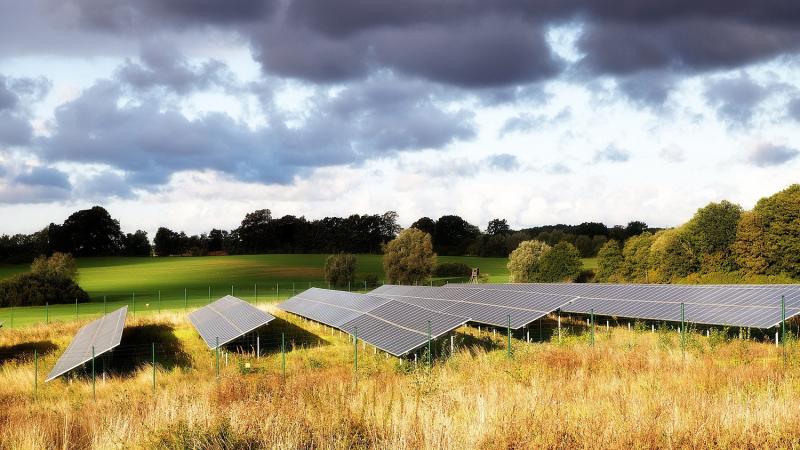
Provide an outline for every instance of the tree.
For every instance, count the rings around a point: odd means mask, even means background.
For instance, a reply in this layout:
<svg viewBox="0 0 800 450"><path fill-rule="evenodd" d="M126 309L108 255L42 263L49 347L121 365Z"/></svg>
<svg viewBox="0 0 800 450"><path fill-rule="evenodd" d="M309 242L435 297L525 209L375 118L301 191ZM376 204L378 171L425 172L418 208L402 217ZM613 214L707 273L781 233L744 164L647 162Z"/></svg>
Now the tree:
<svg viewBox="0 0 800 450"><path fill-rule="evenodd" d="M703 272L725 272L735 270L736 266L732 250L732 246L736 238L737 227L743 210L739 205L726 201L717 203L713 202L698 210L692 218L682 229L682 234L687 240L700 263Z"/></svg>
<svg viewBox="0 0 800 450"><path fill-rule="evenodd" d="M623 271L626 281L635 282L648 282L649 255L650 249L653 242L653 235L649 232L645 232L641 234L630 238L626 242L623 249L623 254L624 260Z"/></svg>
<svg viewBox="0 0 800 450"><path fill-rule="evenodd" d="M337 287L348 286L355 281L356 265L356 257L350 254L342 253L329 256L326 260L324 267L324 274L326 281L332 285Z"/></svg>
<svg viewBox="0 0 800 450"><path fill-rule="evenodd" d="M246 214L238 229L238 234L246 253L265 253L270 250L272 237L269 232L270 224L272 220L271 210L267 209L261 209Z"/></svg>
<svg viewBox="0 0 800 450"><path fill-rule="evenodd" d="M768 267L766 273L771 274L779 274L783 273L796 278L800 277L800 184L793 184L788 188L773 195L759 200L752 211L758 215L764 228L764 243Z"/></svg>
<svg viewBox="0 0 800 450"><path fill-rule="evenodd" d="M671 282L695 272L699 269L700 262L695 253L686 226L680 228L663 230L655 234L649 250L648 259L649 272L646 281L660 283Z"/></svg>
<svg viewBox="0 0 800 450"><path fill-rule="evenodd" d="M404 284L417 284L430 278L436 265L436 255L433 250L431 236L423 231L413 228L409 228L399 233L397 237L384 246L383 266L389 283Z"/></svg>
<svg viewBox="0 0 800 450"><path fill-rule="evenodd" d="M77 268L75 260L71 255L57 252L50 257L41 256L36 258L32 264L30 272L16 275L10 278L0 280L0 307L13 306L31 306L61 303L84 302L89 300L88 294L78 286L75 280L77 276Z"/></svg>
<svg viewBox="0 0 800 450"><path fill-rule="evenodd" d="M520 243L518 247L510 254L507 266L510 273L512 282L531 282L536 279L539 268L539 263L544 253L550 250L550 246L542 241L534 240L528 240Z"/></svg>
<svg viewBox="0 0 800 450"><path fill-rule="evenodd" d="M580 235L576 237L574 245L578 250L582 257L589 257L594 255L594 245L591 238L586 235Z"/></svg>
<svg viewBox="0 0 800 450"><path fill-rule="evenodd" d="M601 247L597 254L598 260L598 266L596 274L597 281L602 282L616 282L623 281L623 276L622 272L624 263L622 252L618 241L614 240L609 240Z"/></svg>
<svg viewBox="0 0 800 450"><path fill-rule="evenodd" d="M436 222L428 217L423 217L415 221L411 226L411 228L415 228L422 231L427 233L432 236L435 234L436 228Z"/></svg>
<svg viewBox="0 0 800 450"><path fill-rule="evenodd" d="M763 219L757 212L744 212L741 216L737 228L736 239L732 247L732 251L736 262L743 272L747 274L765 274L769 268L766 241L766 230L763 223Z"/></svg>
<svg viewBox="0 0 800 450"><path fill-rule="evenodd" d="M637 236L645 232L648 228L646 223L641 221L630 221L625 228L626 237L630 237Z"/></svg>
<svg viewBox="0 0 800 450"><path fill-rule="evenodd" d="M381 244L384 244L392 239L394 239L401 229L397 222L399 215L394 211L386 211L380 218L380 224Z"/></svg>
<svg viewBox="0 0 800 450"><path fill-rule="evenodd" d="M157 231L154 241L155 251L156 255L161 256L182 255L186 250L186 237L184 233L177 233L165 227L160 227Z"/></svg>
<svg viewBox="0 0 800 450"><path fill-rule="evenodd" d="M541 282L556 282L573 281L577 278L581 271L582 265L579 252L576 247L567 242L559 242L548 251L544 252L540 258L534 281Z"/></svg>
<svg viewBox="0 0 800 450"><path fill-rule="evenodd" d="M150 256L151 252L151 246L146 232L142 230L138 230L132 234L130 233L126 234L123 240L123 254L127 256Z"/></svg>
<svg viewBox="0 0 800 450"><path fill-rule="evenodd" d="M510 234L511 230L506 220L507 219L497 219L497 218L490 221L487 226L486 233L492 236L497 235L501 235Z"/></svg>
<svg viewBox="0 0 800 450"><path fill-rule="evenodd" d="M441 216L436 223L436 230L433 236L433 241L436 252L443 255L464 255L469 247L476 239L480 233L479 229L458 216L453 215Z"/></svg>
<svg viewBox="0 0 800 450"><path fill-rule="evenodd" d="M212 229L208 235L208 244L207 248L209 252L220 252L226 250L226 241L228 237L227 231L223 230L216 229Z"/></svg>
<svg viewBox="0 0 800 450"><path fill-rule="evenodd" d="M72 254L77 257L86 256L111 256L120 254L122 250L123 237L118 220L113 219L105 209L99 206L95 206L89 209L77 211L68 217L61 226L51 224L50 236L53 250Z"/></svg>

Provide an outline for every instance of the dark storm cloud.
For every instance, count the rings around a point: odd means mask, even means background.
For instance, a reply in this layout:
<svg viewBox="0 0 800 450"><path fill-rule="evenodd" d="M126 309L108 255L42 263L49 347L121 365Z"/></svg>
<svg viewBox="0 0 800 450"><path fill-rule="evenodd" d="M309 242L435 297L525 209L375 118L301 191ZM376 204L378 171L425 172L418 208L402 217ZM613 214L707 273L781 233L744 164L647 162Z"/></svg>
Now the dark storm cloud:
<svg viewBox="0 0 800 450"><path fill-rule="evenodd" d="M648 70L625 76L618 77L618 88L630 99L643 105L660 105L665 102L676 81L677 77L672 74L656 70Z"/></svg>
<svg viewBox="0 0 800 450"><path fill-rule="evenodd" d="M13 182L31 186L43 186L60 188L65 189L70 189L71 185L67 176L64 172L53 168L45 167L34 167L15 176Z"/></svg>
<svg viewBox="0 0 800 450"><path fill-rule="evenodd" d="M755 82L745 75L734 78L729 78L708 82L705 91L706 98L710 105L714 107L720 117L737 124L745 124L750 121L755 109L769 93L768 89Z"/></svg>
<svg viewBox="0 0 800 450"><path fill-rule="evenodd" d="M228 71L227 65L219 61L210 60L198 65L191 65L180 51L169 43L160 41L149 41L143 44L140 54L140 64L129 60L117 70L117 78L135 88L144 90L156 87L162 87L180 94L207 88L213 85L224 86L232 85L234 76Z"/></svg>
<svg viewBox="0 0 800 450"><path fill-rule="evenodd" d="M453 141L474 138L475 132L472 114L465 111L447 111L437 106L436 90L423 83L394 80L373 80L348 87L334 95L320 93L313 98L309 114L300 125L288 125L291 121L276 110L268 118L269 125L255 130L222 113L210 113L191 120L152 97L144 97L133 103L122 104L123 88L115 81L105 80L97 83L75 100L59 107L55 113L55 129L51 137L41 139L39 143L47 160L105 164L126 173L126 179L138 187L165 184L173 173L185 170L214 170L233 175L240 180L267 183L288 183L301 172L318 167L342 164L354 164L375 158L393 155L397 152L442 147Z"/></svg>
<svg viewBox="0 0 800 450"><path fill-rule="evenodd" d="M596 151L593 160L594 163L603 162L607 162L618 163L627 162L630 158L630 153L626 150L617 148L616 146L610 145L604 149Z"/></svg>
<svg viewBox="0 0 800 450"><path fill-rule="evenodd" d="M765 144L755 149L748 158L749 163L762 168L778 166L782 165L798 157L800 153L797 149L779 145Z"/></svg>

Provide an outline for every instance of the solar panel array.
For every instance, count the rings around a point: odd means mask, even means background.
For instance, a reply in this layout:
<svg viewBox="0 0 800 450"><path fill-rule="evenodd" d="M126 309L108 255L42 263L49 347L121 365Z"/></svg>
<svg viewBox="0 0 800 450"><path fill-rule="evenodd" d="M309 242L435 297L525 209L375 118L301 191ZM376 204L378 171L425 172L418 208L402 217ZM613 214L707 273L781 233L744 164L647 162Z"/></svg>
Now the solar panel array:
<svg viewBox="0 0 800 450"><path fill-rule="evenodd" d="M189 314L189 319L209 348L214 349L238 338L272 321L274 317L241 299L228 295Z"/></svg>
<svg viewBox="0 0 800 450"><path fill-rule="evenodd" d="M535 321L560 308L575 298L545 293L535 293L491 290L483 287L489 285L459 285L446 288L417 286L384 285L370 293L446 313L469 317L471 322L502 327L509 326L513 329L518 329Z"/></svg>
<svg viewBox="0 0 800 450"><path fill-rule="evenodd" d="M468 318L441 312L383 297L312 288L276 306L288 312L340 329L352 335L357 334L358 338L392 355L400 356L425 345L429 339L434 339L455 329L467 322Z"/></svg>
<svg viewBox="0 0 800 450"><path fill-rule="evenodd" d="M127 313L127 305L89 323L79 330L68 347L58 360L54 367L47 376L45 382L50 381L86 363L110 350L119 345Z"/></svg>
<svg viewBox="0 0 800 450"><path fill-rule="evenodd" d="M680 304L684 303L684 317L687 322L710 325L734 326L758 328L771 328L781 322L781 296L785 297L785 309L787 319L800 313L800 285L666 285L644 284L544 283L527 284L506 284L476 285L460 284L448 285L442 289L454 289L459 292L465 290L490 290L499 296L511 292L530 296L532 303L538 295L553 295L572 300L559 309L567 313L588 314L593 311L597 315L623 317L646 320L667 321L681 321Z"/></svg>

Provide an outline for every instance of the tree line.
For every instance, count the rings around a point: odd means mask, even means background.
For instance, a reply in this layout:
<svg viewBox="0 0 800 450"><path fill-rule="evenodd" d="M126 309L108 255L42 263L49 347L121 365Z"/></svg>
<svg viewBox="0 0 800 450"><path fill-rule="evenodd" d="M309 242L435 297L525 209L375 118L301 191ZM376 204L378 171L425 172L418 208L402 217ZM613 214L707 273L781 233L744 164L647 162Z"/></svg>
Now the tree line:
<svg viewBox="0 0 800 450"><path fill-rule="evenodd" d="M381 214L351 215L347 217L327 217L315 220L289 215L274 217L268 208L247 213L237 228L229 230L215 228L206 233L191 235L164 227L158 229L151 243L147 233L141 229L127 234L121 230L119 222L100 206L72 213L61 225L53 223L33 234L0 235L0 262L11 263L31 262L38 256L60 252L72 254L76 257L97 256L193 256L236 254L287 253L381 253L383 245L395 238L400 229L397 213L391 211ZM575 246L582 257L594 256L609 239L621 241L648 231L655 232L642 222L634 221L625 226L609 227L601 223L587 222L577 225L553 225L512 230L505 219L492 219L484 231L457 215L445 215L436 220L424 216L410 226L431 235L433 251L441 255L507 257L521 242L536 239L553 246L563 241Z"/></svg>
<svg viewBox="0 0 800 450"><path fill-rule="evenodd" d="M740 205L727 201L713 202L699 209L689 221L681 226L655 232L646 232L625 241L610 240L599 250L596 277L600 282L630 282L653 283L684 282L758 282L765 281L780 282L800 278L800 184L794 184L786 189L759 201L751 211L745 211Z"/></svg>

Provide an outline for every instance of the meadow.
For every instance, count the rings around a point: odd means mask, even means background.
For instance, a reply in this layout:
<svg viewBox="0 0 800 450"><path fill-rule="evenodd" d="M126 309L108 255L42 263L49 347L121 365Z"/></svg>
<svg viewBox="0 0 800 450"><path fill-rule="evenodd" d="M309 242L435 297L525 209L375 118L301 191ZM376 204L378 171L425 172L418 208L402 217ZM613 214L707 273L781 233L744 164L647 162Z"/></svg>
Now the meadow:
<svg viewBox="0 0 800 450"><path fill-rule="evenodd" d="M592 346L584 321L564 319L561 339L553 331L553 320L546 321L541 342L512 339L512 356L508 357L506 335L465 326L457 330L452 354L446 341L433 365L388 357L360 344L357 370L354 363L354 346L347 336L266 306L279 318L261 331L262 356L232 351L219 357L220 365L182 315L173 313L129 320L121 344L108 365L112 375L97 378L94 395L88 368L43 385L42 380L79 326L77 321L0 332L0 354L4 358L0 378L0 448L415 448L791 448L800 446L800 384L797 343L790 340L785 351L768 342L736 339L718 329L709 335L691 331L682 348L679 333L666 327L631 326L598 327ZM37 387L32 352L34 348L40 353ZM280 333L286 337L286 353L280 352ZM152 366L151 341L156 343L155 362Z"/></svg>
<svg viewBox="0 0 800 450"><path fill-rule="evenodd" d="M78 283L91 295L91 303L15 308L0 308L0 321L7 327L18 327L41 323L96 316L128 304L132 316L145 316L168 311L186 311L203 306L210 301L231 293L250 302L273 302L290 297L297 292L312 286L328 288L323 275L324 262L328 254L271 254L203 257L138 258L134 257L78 258ZM506 258L450 257L441 255L438 262L462 262L472 267L478 267L494 282L508 281ZM356 281L351 288L355 292L364 292L373 288L363 284L369 276L381 283L383 279L382 255L357 255ZM29 265L0 265L0 278L26 271ZM442 284L449 279L434 279L435 283Z"/></svg>

